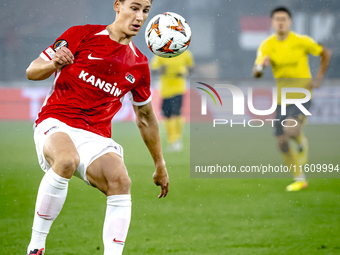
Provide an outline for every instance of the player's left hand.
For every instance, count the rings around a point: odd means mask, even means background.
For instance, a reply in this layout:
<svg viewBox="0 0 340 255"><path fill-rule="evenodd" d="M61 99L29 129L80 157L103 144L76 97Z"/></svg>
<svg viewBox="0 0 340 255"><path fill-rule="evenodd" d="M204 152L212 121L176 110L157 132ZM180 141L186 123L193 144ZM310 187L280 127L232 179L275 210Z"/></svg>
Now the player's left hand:
<svg viewBox="0 0 340 255"><path fill-rule="evenodd" d="M317 89L321 86L322 78L322 77L317 75L315 78L316 79L314 79L307 85L309 89Z"/></svg>
<svg viewBox="0 0 340 255"><path fill-rule="evenodd" d="M167 194L169 190L169 179L168 174L164 163L162 166L160 166L156 167L156 171L154 172L153 177L154 182L156 185L161 187L161 192L157 198L166 197Z"/></svg>
<svg viewBox="0 0 340 255"><path fill-rule="evenodd" d="M308 88L311 89L315 89L319 88L321 84L321 80L314 80L312 81L308 84Z"/></svg>

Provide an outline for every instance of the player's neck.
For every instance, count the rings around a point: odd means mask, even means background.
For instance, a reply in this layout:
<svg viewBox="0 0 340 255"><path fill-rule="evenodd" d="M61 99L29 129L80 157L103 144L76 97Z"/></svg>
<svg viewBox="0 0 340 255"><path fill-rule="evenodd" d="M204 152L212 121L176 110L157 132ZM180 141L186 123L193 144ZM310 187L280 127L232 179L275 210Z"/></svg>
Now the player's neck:
<svg viewBox="0 0 340 255"><path fill-rule="evenodd" d="M110 39L124 45L128 45L131 41L132 40L132 36L129 36L119 30L114 23L111 24L106 27L107 31L108 29Z"/></svg>
<svg viewBox="0 0 340 255"><path fill-rule="evenodd" d="M276 37L278 41L283 41L287 39L289 35L290 31L283 33L276 33Z"/></svg>

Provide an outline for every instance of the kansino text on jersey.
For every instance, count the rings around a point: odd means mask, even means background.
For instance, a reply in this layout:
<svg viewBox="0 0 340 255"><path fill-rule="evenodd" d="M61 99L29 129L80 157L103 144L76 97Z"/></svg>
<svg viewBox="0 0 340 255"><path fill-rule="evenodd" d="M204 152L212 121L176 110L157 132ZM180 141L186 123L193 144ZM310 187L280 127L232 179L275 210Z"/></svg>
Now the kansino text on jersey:
<svg viewBox="0 0 340 255"><path fill-rule="evenodd" d="M89 74L89 73L82 70L78 78L96 87L98 87L104 91L105 92L109 93L114 96L119 97L121 94L122 93L120 89L116 87L118 83L114 82L114 84L107 83L107 82L98 78L93 75Z"/></svg>
<svg viewBox="0 0 340 255"><path fill-rule="evenodd" d="M244 119L243 120L223 119L214 119L213 122L213 127L225 126L234 127L238 127L242 126L243 127L250 126L248 127L258 128L263 127L265 123L269 123L273 127L274 127L276 122L280 122L280 120L278 119L267 119L263 120L259 119L252 119L248 120ZM294 119L285 119L281 121L281 125L284 127L293 127L297 126L298 122Z"/></svg>

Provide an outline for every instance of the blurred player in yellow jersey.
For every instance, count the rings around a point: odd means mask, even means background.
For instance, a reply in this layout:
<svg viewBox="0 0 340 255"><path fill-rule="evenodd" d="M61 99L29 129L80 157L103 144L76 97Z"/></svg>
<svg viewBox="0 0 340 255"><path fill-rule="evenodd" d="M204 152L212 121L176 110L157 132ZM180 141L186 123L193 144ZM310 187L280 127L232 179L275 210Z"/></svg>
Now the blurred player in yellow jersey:
<svg viewBox="0 0 340 255"><path fill-rule="evenodd" d="M257 56L253 70L254 77L259 78L262 76L264 67L271 65L272 69L278 88L278 106L276 119L281 120L275 122L275 134L277 138L278 146L282 153L283 158L286 165L303 165L307 163L308 149L308 141L302 131L302 127L306 117L295 104L287 105L287 111L285 116L281 115L281 87L299 87L307 89L311 92L313 88L319 88L322 79L328 67L331 55L330 50L318 44L311 38L305 35L300 35L289 30L292 23L291 14L287 8L283 7L278 7L271 12L272 26L276 32L261 43L258 49ZM297 191L307 187L308 183L304 173L297 171L294 175L295 182L286 187L286 191ZM320 56L320 68L314 80L312 80L308 62L308 53L316 56ZM301 93L288 93L286 98L305 98L305 95ZM298 123L295 127L282 127L281 121L287 118L286 126L293 126ZM291 139L298 145L295 149L288 144ZM312 102L310 101L302 105L308 110ZM288 119L295 119L289 122Z"/></svg>
<svg viewBox="0 0 340 255"><path fill-rule="evenodd" d="M184 123L184 119L181 114L181 111L183 96L186 90L186 77L193 72L194 62L192 54L189 50L187 50L179 56L172 58L163 58L155 56L152 60L151 65L153 72L161 75L160 80L161 83L160 94L163 100L162 105L162 114L165 118L164 123L165 124L168 142L168 151L182 151L182 128Z"/></svg>

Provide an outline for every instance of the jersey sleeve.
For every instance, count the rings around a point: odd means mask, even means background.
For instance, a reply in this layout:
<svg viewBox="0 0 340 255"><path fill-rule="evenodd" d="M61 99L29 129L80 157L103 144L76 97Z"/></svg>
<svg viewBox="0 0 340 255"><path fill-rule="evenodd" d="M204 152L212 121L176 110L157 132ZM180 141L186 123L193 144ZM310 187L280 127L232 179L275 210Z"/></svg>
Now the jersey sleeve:
<svg viewBox="0 0 340 255"><path fill-rule="evenodd" d="M47 61L48 61L52 60L57 50L64 46L71 50L71 51L73 55L75 54L80 43L84 37L83 30L82 32L81 26L74 26L65 31L61 36L57 38L55 42L44 50L40 55L40 57Z"/></svg>
<svg viewBox="0 0 340 255"><path fill-rule="evenodd" d="M262 65L265 57L269 55L268 46L266 42L262 42L257 51L257 57L256 55L255 65Z"/></svg>
<svg viewBox="0 0 340 255"><path fill-rule="evenodd" d="M138 83L136 87L132 90L131 91L130 96L130 100L133 105L140 106L144 105L150 102L151 100L150 80L150 72L148 64L146 64L143 72L144 74Z"/></svg>
<svg viewBox="0 0 340 255"><path fill-rule="evenodd" d="M315 55L313 56L318 56L322 53L323 47L314 41L311 37L305 35L303 36L302 36L304 47L305 45L306 51L309 54Z"/></svg>

